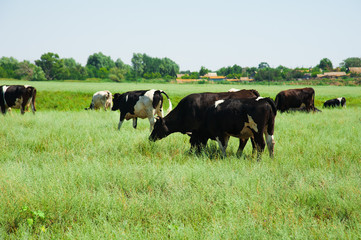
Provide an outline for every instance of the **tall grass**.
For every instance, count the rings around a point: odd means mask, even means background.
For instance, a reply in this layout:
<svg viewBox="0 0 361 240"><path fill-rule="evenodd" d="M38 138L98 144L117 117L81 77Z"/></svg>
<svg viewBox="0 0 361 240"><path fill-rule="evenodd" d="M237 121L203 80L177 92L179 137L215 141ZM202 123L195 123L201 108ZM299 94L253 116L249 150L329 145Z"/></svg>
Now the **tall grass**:
<svg viewBox="0 0 361 240"><path fill-rule="evenodd" d="M38 111L36 115L26 114L22 116L16 113L1 118L0 137L1 144L0 153L0 238L85 239L154 239L165 238L188 239L279 239L283 238L302 239L338 239L345 238L356 239L361 237L361 187L359 142L361 138L360 107L327 110L317 114L294 113L290 114L278 114L276 118L275 141L275 159L270 159L265 153L260 163L251 157L251 147L247 145L244 157L237 158L235 154L239 142L235 139L231 139L226 158L221 157L214 142L210 142L204 154L196 155L189 152L189 137L177 133L155 143L149 142L149 121L139 120L137 129L133 129L131 121L124 123L120 131L116 131L119 113L99 111Z"/></svg>

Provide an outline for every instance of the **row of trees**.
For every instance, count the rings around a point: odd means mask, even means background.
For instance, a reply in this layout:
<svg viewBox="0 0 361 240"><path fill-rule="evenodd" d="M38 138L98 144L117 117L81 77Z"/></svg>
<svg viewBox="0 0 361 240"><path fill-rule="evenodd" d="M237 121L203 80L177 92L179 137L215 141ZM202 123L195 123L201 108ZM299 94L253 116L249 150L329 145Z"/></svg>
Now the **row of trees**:
<svg viewBox="0 0 361 240"><path fill-rule="evenodd" d="M40 81L49 80L65 80L69 79L78 80L84 80L90 78L108 79L118 82L125 80L135 80L139 78L150 79L175 79L178 73L187 73L186 78L193 78L197 79L212 71L202 66L199 72L179 71L179 67L175 62L168 58L157 58L151 57L145 54L134 53L131 61L131 65L127 65L119 58L115 61L100 52L89 56L86 65L83 66L72 58L60 58L58 54L49 52L42 55L34 64L26 60L21 62L12 57L4 57L0 58L0 78L8 78L23 79L32 81L36 80ZM319 73L327 71L347 71L349 67L361 67L361 58L353 57L343 61L337 69L334 69L331 61L326 58L322 59L319 64L312 68L300 68L292 69L282 66L275 68L271 68L268 63L262 62L256 67L243 67L236 65L222 68L215 72L219 75L225 76L228 78L235 78L246 77L253 78L257 81L272 80L278 81L295 79L303 77L305 72L308 72L311 76L315 76Z"/></svg>
<svg viewBox="0 0 361 240"><path fill-rule="evenodd" d="M230 79L238 78L243 77L253 78L257 81L285 81L302 78L303 78L307 72L309 77L315 77L321 73L333 71L343 71L348 72L348 67L361 67L361 58L354 57L352 58L348 58L342 62L338 68L334 69L331 61L327 58L321 59L319 64L314 67L310 68L297 68L293 69L283 66L279 66L275 68L271 68L268 63L262 62L256 67L247 67L243 68L239 65L235 65L227 67L224 67L216 71L218 76L224 76ZM211 71L202 66L199 72L192 72L186 71L180 72L188 75L181 77L184 78L195 79L200 78L206 74Z"/></svg>
<svg viewBox="0 0 361 240"><path fill-rule="evenodd" d="M35 60L35 64L26 61L20 62L12 57L4 57L0 58L0 78L10 78L30 80L31 81L36 80L40 81L45 80L68 80L66 79L83 80L91 78L109 79L113 81L132 80L139 78L144 78L148 79L157 78L170 79L175 78L179 71L179 67L175 62L168 58L154 58L144 54L134 54L132 60L132 66L125 64L119 57L115 62L109 57L100 52L89 56L86 65L83 66L72 58L60 58L58 54L49 52L41 56L39 60Z"/></svg>

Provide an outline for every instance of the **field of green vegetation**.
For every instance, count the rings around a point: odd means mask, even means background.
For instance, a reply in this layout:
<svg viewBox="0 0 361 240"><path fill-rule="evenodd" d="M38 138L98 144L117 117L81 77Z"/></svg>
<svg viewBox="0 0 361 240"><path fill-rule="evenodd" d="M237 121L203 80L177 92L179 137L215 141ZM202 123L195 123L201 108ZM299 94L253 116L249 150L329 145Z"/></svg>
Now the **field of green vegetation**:
<svg viewBox="0 0 361 240"><path fill-rule="evenodd" d="M210 141L204 153L197 155L189 151L189 136L177 133L154 143L149 141L149 120L138 120L138 128L133 130L131 121L125 122L120 131L116 131L120 112L83 111L89 106L93 92L107 89L113 93L133 90L157 88L168 92L174 107L186 94L209 91L225 91L232 87L257 89L261 95L274 98L279 91L299 87L282 85L275 86L203 84L160 84L44 82L0 81L0 84L31 84L37 88L37 111L34 116L30 111L22 115L16 111L1 117L0 135L0 239L165 239L361 239L361 157L360 150L361 128L361 87L312 86L316 92L316 107L320 108L322 113L301 113L277 114L275 130L275 159L269 159L267 149L260 162L251 157L251 145L247 144L244 156L237 158L238 140L233 138L227 150L228 158L222 158L216 143ZM322 101L341 96L347 97L347 109L322 109Z"/></svg>

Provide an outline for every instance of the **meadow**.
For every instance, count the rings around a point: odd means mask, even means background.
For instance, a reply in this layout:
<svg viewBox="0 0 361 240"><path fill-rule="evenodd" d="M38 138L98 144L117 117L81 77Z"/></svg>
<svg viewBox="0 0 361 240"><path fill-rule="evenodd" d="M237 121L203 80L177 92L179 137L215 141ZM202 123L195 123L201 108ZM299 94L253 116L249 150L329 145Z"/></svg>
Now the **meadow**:
<svg viewBox="0 0 361 240"><path fill-rule="evenodd" d="M149 120L138 120L138 129L133 129L131 121L124 122L120 131L116 130L120 112L84 111L84 107L88 107L95 91L108 89L113 93L139 89L159 88L167 92L175 106L183 96L194 92L215 91L225 91L232 87L257 89L262 95L274 98L279 91L299 87L283 85L274 86L205 84L157 84L50 82L30 82L38 89L36 115L28 112L23 116L17 111L1 117L0 132L0 220L0 239L170 239L361 239L361 157L360 150L361 128L361 87L312 86L316 92L316 107L320 108L322 113L309 114L300 112L285 114L277 114L275 130L275 158L270 160L266 149L260 162L251 157L251 145L247 144L244 155L240 158L235 155L238 145L237 139L231 139L226 158L222 157L215 142L209 141L207 148L201 155L189 151L189 136L176 133L154 143L149 141ZM347 97L347 109L322 109L322 101L340 96ZM0 81L0 84L30 84L22 81Z"/></svg>

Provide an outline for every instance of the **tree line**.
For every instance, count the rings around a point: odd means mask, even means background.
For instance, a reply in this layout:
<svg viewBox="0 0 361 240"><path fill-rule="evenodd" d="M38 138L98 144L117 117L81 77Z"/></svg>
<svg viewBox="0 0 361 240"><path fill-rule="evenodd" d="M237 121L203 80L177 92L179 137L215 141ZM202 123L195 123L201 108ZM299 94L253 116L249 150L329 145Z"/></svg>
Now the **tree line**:
<svg viewBox="0 0 361 240"><path fill-rule="evenodd" d="M58 54L49 52L44 54L37 60L33 64L29 61L25 60L21 62L12 57L4 57L0 58L0 78L7 78L22 79L32 81L73 80L83 80L91 78L102 79L108 79L115 82L128 81L134 81L138 79L159 79L170 80L175 79L178 73L186 74L181 78L189 78L198 79L212 71L203 66L198 72L184 71L180 71L179 65L169 58L157 58L149 56L146 54L134 53L131 61L131 65L126 64L119 58L115 61L101 52L90 55L85 66L83 66L72 58L60 58ZM341 62L339 67L334 68L332 62L327 58L321 59L320 63L314 67L308 68L297 68L293 69L282 66L271 68L268 63L262 62L256 67L242 67L236 64L232 66L224 67L215 71L219 76L224 76L230 79L234 78L247 77L255 79L257 81L285 81L304 77L305 72L309 73L309 76L314 77L319 73L333 71L348 71L348 67L361 67L361 58L355 57L350 57Z"/></svg>

